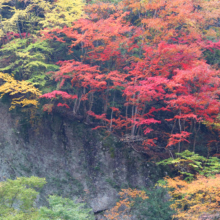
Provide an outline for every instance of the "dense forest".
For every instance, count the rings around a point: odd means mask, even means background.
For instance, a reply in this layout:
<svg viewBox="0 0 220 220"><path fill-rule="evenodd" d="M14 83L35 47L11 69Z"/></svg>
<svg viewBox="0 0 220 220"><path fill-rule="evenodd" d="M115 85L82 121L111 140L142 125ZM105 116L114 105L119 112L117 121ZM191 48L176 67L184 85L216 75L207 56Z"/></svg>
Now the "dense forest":
<svg viewBox="0 0 220 220"><path fill-rule="evenodd" d="M37 129L39 121L54 114L86 124L89 128L103 133L106 137L113 135L139 153L144 155L159 166L169 167L170 175L159 181L152 190L130 189L121 189L119 203L105 214L104 219L129 219L131 214L136 219L204 219L219 219L220 213L220 162L219 158L220 103L220 0L111 0L107 1L59 0L0 0L0 90L2 102L8 103L10 112L23 115L30 124ZM35 188L45 185L45 180L37 177L28 178L22 177L15 180L8 180L1 183L0 196L1 209L0 213L1 219L93 219L92 211L70 200L54 196L49 197L50 207L35 208L34 204L37 194ZM19 188L19 193L15 193L13 186ZM164 195L162 204L159 195Z"/></svg>

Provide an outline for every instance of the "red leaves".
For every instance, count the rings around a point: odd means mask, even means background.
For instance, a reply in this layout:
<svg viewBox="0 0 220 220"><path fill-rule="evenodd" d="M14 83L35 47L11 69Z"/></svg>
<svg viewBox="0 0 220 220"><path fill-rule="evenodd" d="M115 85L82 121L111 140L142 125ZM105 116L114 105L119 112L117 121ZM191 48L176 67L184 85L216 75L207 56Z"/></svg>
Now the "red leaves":
<svg viewBox="0 0 220 220"><path fill-rule="evenodd" d="M137 81L137 80L139 73L134 71L130 71L132 78L133 81L128 84L124 91L124 95L126 96L128 101L130 101L130 103L136 102L139 100L141 100L141 102L147 101L158 100L163 99L165 94L165 86L168 81L167 79L159 76L145 78L145 80Z"/></svg>
<svg viewBox="0 0 220 220"><path fill-rule="evenodd" d="M110 107L110 110L111 108L113 112L120 112L119 108L114 107Z"/></svg>
<svg viewBox="0 0 220 220"><path fill-rule="evenodd" d="M219 71L213 69L204 61L202 52L207 49L220 49L219 42L206 41L200 30L207 16L204 5L201 11L195 10L195 1L190 0L166 1L154 0L146 4L129 0L117 5L106 3L94 4L86 7L88 15L86 19L81 19L74 22L72 27L51 30L44 35L48 39L55 39L63 43L66 38L71 44L69 50L78 52L73 55L74 59L57 62L61 70L51 73L53 78L59 82L60 89L71 83L66 92L56 91L40 96L48 99L59 97L69 101L73 100L72 105L75 113L90 116L94 119L102 121L103 125L96 128L105 126L109 131L124 134L147 136L153 135L152 131L166 121L169 126L173 128L174 132L183 131L179 134L171 134L167 147L187 140L190 135L186 128L190 125L206 120L212 123L219 113L220 105L219 99L220 91L220 84ZM147 145L154 145L154 140L148 137ZM64 104L58 103L58 106L69 108ZM74 60L76 56L81 62ZM166 115L164 111L171 111ZM139 10L138 16L135 13ZM100 106L98 110L96 105Z"/></svg>
<svg viewBox="0 0 220 220"><path fill-rule="evenodd" d="M61 66L59 71L55 72L52 72L52 78L53 78L57 81L61 80L60 87L61 88L62 88L65 82L65 80L71 79L72 86L77 87L83 87L97 90L98 89L105 89L106 87L106 83L103 79L102 81L103 74L99 75L100 71L98 70L98 66L91 66L87 64L83 64L82 62L78 62L74 60L70 60L66 61L60 61L56 63Z"/></svg>
<svg viewBox="0 0 220 220"><path fill-rule="evenodd" d="M65 104L61 103L58 103L57 106L60 107L65 107L69 109L71 108L66 104L64 103Z"/></svg>
<svg viewBox="0 0 220 220"><path fill-rule="evenodd" d="M95 117L95 119L107 121L108 121L110 120L106 119L106 114L104 114L98 115L91 111L86 112L91 116Z"/></svg>
<svg viewBox="0 0 220 220"><path fill-rule="evenodd" d="M203 119L212 121L212 118L217 116L219 112L220 106L220 102L216 100L219 99L217 95L219 91L220 84L219 71L211 69L209 65L201 61L200 60L189 69L185 70L176 69L176 74L168 84L168 86L175 95L170 101L167 101L168 105L171 109L177 109L181 110L181 115L174 117L180 119L193 118L197 120L197 121Z"/></svg>
<svg viewBox="0 0 220 220"><path fill-rule="evenodd" d="M207 45L206 45L203 47L211 51L212 53L213 51L213 49L218 49L219 51L220 47L220 40L217 42L207 41Z"/></svg>
<svg viewBox="0 0 220 220"><path fill-rule="evenodd" d="M78 97L75 95L71 95L66 92L62 91L59 91L55 90L55 91L48 93L45 94L40 96L40 98L46 98L48 99L57 98L57 96L59 96L63 98L64 99L75 99Z"/></svg>
<svg viewBox="0 0 220 220"><path fill-rule="evenodd" d="M51 113L53 109L53 106L55 105L51 104L45 104L43 107L43 111L48 111L46 112Z"/></svg>
<svg viewBox="0 0 220 220"><path fill-rule="evenodd" d="M144 132L143 131L144 135L146 135L152 131L154 130L150 128L147 128L143 130L145 131Z"/></svg>
<svg viewBox="0 0 220 220"><path fill-rule="evenodd" d="M9 39L9 41L15 38L20 38L25 39L26 37L30 37L30 33L24 33L26 32L22 33L8 32L7 32L5 36L1 39L3 44L4 43L6 43Z"/></svg>
<svg viewBox="0 0 220 220"><path fill-rule="evenodd" d="M141 120L141 118L137 118L141 121L140 122L135 122L135 124L139 126L142 125L148 125L157 123L161 123L161 121L157 120L153 119L155 118L143 119ZM146 128L145 131L146 133Z"/></svg>
<svg viewBox="0 0 220 220"><path fill-rule="evenodd" d="M185 141L189 143L189 141L185 138L188 138L189 137L191 133L184 131L180 132L182 133L176 134L171 134L169 140L169 141L166 147L171 147L169 146L176 145L178 143Z"/></svg>
<svg viewBox="0 0 220 220"><path fill-rule="evenodd" d="M148 149L148 147L152 146L156 146L155 141L159 138L154 138L152 139L148 139L143 142L144 148L147 149Z"/></svg>

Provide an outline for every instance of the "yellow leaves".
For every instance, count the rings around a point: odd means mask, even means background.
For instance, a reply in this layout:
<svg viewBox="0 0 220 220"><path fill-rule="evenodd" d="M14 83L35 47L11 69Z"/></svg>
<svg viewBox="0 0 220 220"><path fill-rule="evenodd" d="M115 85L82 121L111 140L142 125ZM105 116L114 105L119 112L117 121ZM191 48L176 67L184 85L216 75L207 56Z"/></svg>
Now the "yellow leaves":
<svg viewBox="0 0 220 220"><path fill-rule="evenodd" d="M217 34L215 30L211 28L208 30L207 30L205 35L208 37L210 37L217 38Z"/></svg>
<svg viewBox="0 0 220 220"><path fill-rule="evenodd" d="M16 51L15 53L18 57L22 58L26 58L30 56L30 52L25 52L27 53L21 52Z"/></svg>
<svg viewBox="0 0 220 220"><path fill-rule="evenodd" d="M18 29L18 21L21 20L19 21L25 20L28 14L28 10L27 9L21 10L14 7L7 5L3 5L10 2L11 1L6 0L0 0L0 9L1 9L5 7L10 8L9 10L11 11L12 15L10 18L6 19L2 19L1 14L0 17L0 37L2 37L8 32L19 32Z"/></svg>
<svg viewBox="0 0 220 220"><path fill-rule="evenodd" d="M175 201L171 208L175 209L178 213L174 216L181 220L190 219L199 219L202 215L207 214L213 214L220 210L219 204L220 202L220 175L216 175L215 178L209 178L202 176L198 176L197 179L189 183L180 179L179 176L173 179L169 178L165 178L168 184L168 187L174 189L170 193Z"/></svg>
<svg viewBox="0 0 220 220"><path fill-rule="evenodd" d="M36 100L31 100L26 98L22 99L24 97L19 97L21 98L14 98L11 103L11 107L8 109L10 110L14 109L16 106L17 105L22 105L22 107L29 106L27 105L32 105L36 106L38 105L38 101Z"/></svg>
<svg viewBox="0 0 220 220"><path fill-rule="evenodd" d="M204 120L202 123L206 125L209 129L215 129L219 131L220 129L220 115L217 115L219 116L215 119L214 123L213 121L212 123Z"/></svg>
<svg viewBox="0 0 220 220"><path fill-rule="evenodd" d="M61 28L65 26L71 26L72 22L82 17L83 13L83 9L85 4L82 0L59 0L50 5L48 10L46 10L45 17L45 19L44 20L40 22L44 27L51 28Z"/></svg>
<svg viewBox="0 0 220 220"><path fill-rule="evenodd" d="M18 81L8 74L2 73L0 73L0 79L5 82L0 86L0 91L1 95L0 98L1 98L6 94L12 96L12 100L10 110L14 109L17 106L25 107L31 105L35 107L39 106L38 105L38 103L37 99L41 94L42 93L29 82L25 81Z"/></svg>
<svg viewBox="0 0 220 220"><path fill-rule="evenodd" d="M29 4L25 4L26 7L23 9L19 9L15 7L10 6L11 0L0 0L0 10L5 7L10 8L12 16L9 18L4 18L4 20L0 14L0 38L6 35L7 32L13 32L18 33L20 32L18 23L22 22L23 23L24 21L30 24L36 25L38 22L44 26L42 27L51 28L61 28L65 26L71 26L72 22L82 17L83 13L83 9L85 4L83 0L62 0L54 1L54 3L50 3L49 1L45 0L29 0ZM44 19L38 16L38 13L44 14ZM25 0L19 0L26 2Z"/></svg>
<svg viewBox="0 0 220 220"><path fill-rule="evenodd" d="M40 9L44 11L51 9L50 8L50 3L49 1L41 0L30 0L29 3L30 1L30 5L27 6L27 7L30 12L33 8L34 7L38 7L38 11Z"/></svg>
<svg viewBox="0 0 220 220"><path fill-rule="evenodd" d="M0 0L0 8L1 10L4 6L4 4L8 3L12 0Z"/></svg>

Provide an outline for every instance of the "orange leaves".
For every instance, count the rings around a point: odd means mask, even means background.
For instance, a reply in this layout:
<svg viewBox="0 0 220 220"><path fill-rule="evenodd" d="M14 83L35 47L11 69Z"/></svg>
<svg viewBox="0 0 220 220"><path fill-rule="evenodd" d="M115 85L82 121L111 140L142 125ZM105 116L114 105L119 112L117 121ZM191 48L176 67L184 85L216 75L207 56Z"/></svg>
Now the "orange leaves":
<svg viewBox="0 0 220 220"><path fill-rule="evenodd" d="M135 189L127 188L129 189L122 189L120 193L119 191L119 194L121 198L125 197L129 197L134 198L139 197L143 199L148 199L148 197L144 191Z"/></svg>
<svg viewBox="0 0 220 220"><path fill-rule="evenodd" d="M134 203L134 201L133 200L138 197L144 199L142 200L148 199L148 197L145 192L145 191L134 189L129 188L127 189L122 189L120 193L119 191L120 199L120 201L116 203L116 205L110 210L106 212L108 213L104 216L109 220L122 220L120 219L129 220L130 218L130 212L129 214L131 208Z"/></svg>
<svg viewBox="0 0 220 220"><path fill-rule="evenodd" d="M106 19L111 14L116 13L116 11L118 11L117 7L113 4L109 3L99 2L98 4L94 4L88 5L85 7L85 12L89 14L90 14L90 15L92 19Z"/></svg>
<svg viewBox="0 0 220 220"><path fill-rule="evenodd" d="M208 215L208 216L220 211L219 205L220 201L220 184L219 186L220 179L220 175L216 175L215 178L209 178L202 176L198 176L197 179L189 183L186 182L177 177L173 179L169 178L165 178L168 184L168 187L173 189L173 191L169 191L174 200L175 198L175 202L172 206L178 213L174 216L181 220L189 219L191 220L196 219L194 220L200 219L200 217L204 215Z"/></svg>
<svg viewBox="0 0 220 220"><path fill-rule="evenodd" d="M51 113L53 109L54 104L45 104L43 107L43 111L47 111L45 112Z"/></svg>
<svg viewBox="0 0 220 220"><path fill-rule="evenodd" d="M154 43L158 43L162 40L168 41L172 36L180 36L184 33L187 33L187 35L193 35L194 39L198 39L201 34L204 34L201 30L207 27L212 23L213 24L215 22L217 13L219 12L219 2L213 0L208 2L203 0L199 1L189 0L180 0L174 1L170 0L166 1L157 0L151 1L146 0L139 3L141 6L138 10L142 13L146 13L146 14L141 21L145 28L146 29L151 31L145 32L147 37L150 41ZM133 1L130 1L129 7L136 11L137 9L134 5ZM216 6L213 5L216 4Z"/></svg>

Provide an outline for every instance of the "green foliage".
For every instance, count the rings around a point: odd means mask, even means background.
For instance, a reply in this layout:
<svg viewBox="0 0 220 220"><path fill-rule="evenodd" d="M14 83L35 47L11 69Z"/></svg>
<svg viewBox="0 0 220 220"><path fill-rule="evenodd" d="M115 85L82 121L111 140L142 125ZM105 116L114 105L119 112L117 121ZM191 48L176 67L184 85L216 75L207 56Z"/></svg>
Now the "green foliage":
<svg viewBox="0 0 220 220"><path fill-rule="evenodd" d="M33 176L29 178L25 177L20 177L14 180L7 179L9 180L0 183L0 219L5 220L25 220L36 219L38 214L37 215L37 210L35 207L34 203L39 193L34 189L37 188L41 188L46 182L44 178L39 178Z"/></svg>
<svg viewBox="0 0 220 220"><path fill-rule="evenodd" d="M198 174L206 176L210 176L220 172L220 160L216 157L212 157L208 158L208 159L193 152L187 150L181 153L176 153L177 158L176 159L172 158L166 159L159 162L156 164L165 165L174 165L175 169L177 169L179 173L183 175L185 180L189 180L189 181L193 180L196 176Z"/></svg>
<svg viewBox="0 0 220 220"><path fill-rule="evenodd" d="M91 209L85 208L85 204L81 203L77 203L67 198L63 198L55 195L49 197L49 208L45 207L37 208L35 204L35 201L39 193L36 190L36 188L42 188L46 182L44 178L42 178L31 176L33 177L20 177L14 180L7 179L9 180L0 183L0 219L3 220L66 220L94 220L94 216Z"/></svg>
<svg viewBox="0 0 220 220"><path fill-rule="evenodd" d="M148 197L148 199L143 199L140 197L135 198L135 202L132 208L134 213L137 218L137 219L142 220L148 219L149 220L168 220L172 219L172 215L176 212L169 207L175 202L169 200L168 190L162 187L156 186L154 187L150 189L145 189L146 194Z"/></svg>
<svg viewBox="0 0 220 220"><path fill-rule="evenodd" d="M130 215L135 216L135 219L142 220L148 219L149 220L170 220L172 215L175 214L175 210L170 209L169 205L174 204L170 200L167 189L160 187L156 186L147 190L147 189L140 190L128 188L129 189L122 189L119 193L120 197L120 201L116 203L116 204L111 210L107 211L105 217L110 220L130 219Z"/></svg>
<svg viewBox="0 0 220 220"><path fill-rule="evenodd" d="M26 1L22 0L14 2L13 0L0 0L0 9L2 9L2 12L0 16L0 23L1 27L0 32L0 37L2 37L6 35L6 33L11 32L19 33L20 35L25 32L27 33L36 34L41 27L39 21L43 20L43 16L46 10L49 10L50 6L49 2L42 0L32 0L28 1L28 5ZM9 42L9 37L8 40Z"/></svg>
<svg viewBox="0 0 220 220"><path fill-rule="evenodd" d="M206 56L207 63L212 64L210 65L215 65L217 64L219 68L220 58L220 50L218 49L213 49L213 50L212 52L208 50L204 52L205 58Z"/></svg>
<svg viewBox="0 0 220 220"><path fill-rule="evenodd" d="M41 89L45 88L46 83L48 80L45 72L59 69L57 68L59 67L53 64L48 64L47 61L49 60L53 50L51 49L46 41L37 41L34 39L15 39L12 44L11 42L5 45L0 49L0 53L4 54L0 58L1 61L0 68L1 71L14 74L16 79L21 80L27 80L32 83L37 87Z"/></svg>
<svg viewBox="0 0 220 220"><path fill-rule="evenodd" d="M45 207L41 207L39 211L40 215L40 216L39 220L61 220L59 219L68 220L93 220L94 218L95 217L91 215L92 210L84 208L85 204L81 203L77 203L67 198L63 198L58 196L50 196L48 200L50 208Z"/></svg>

